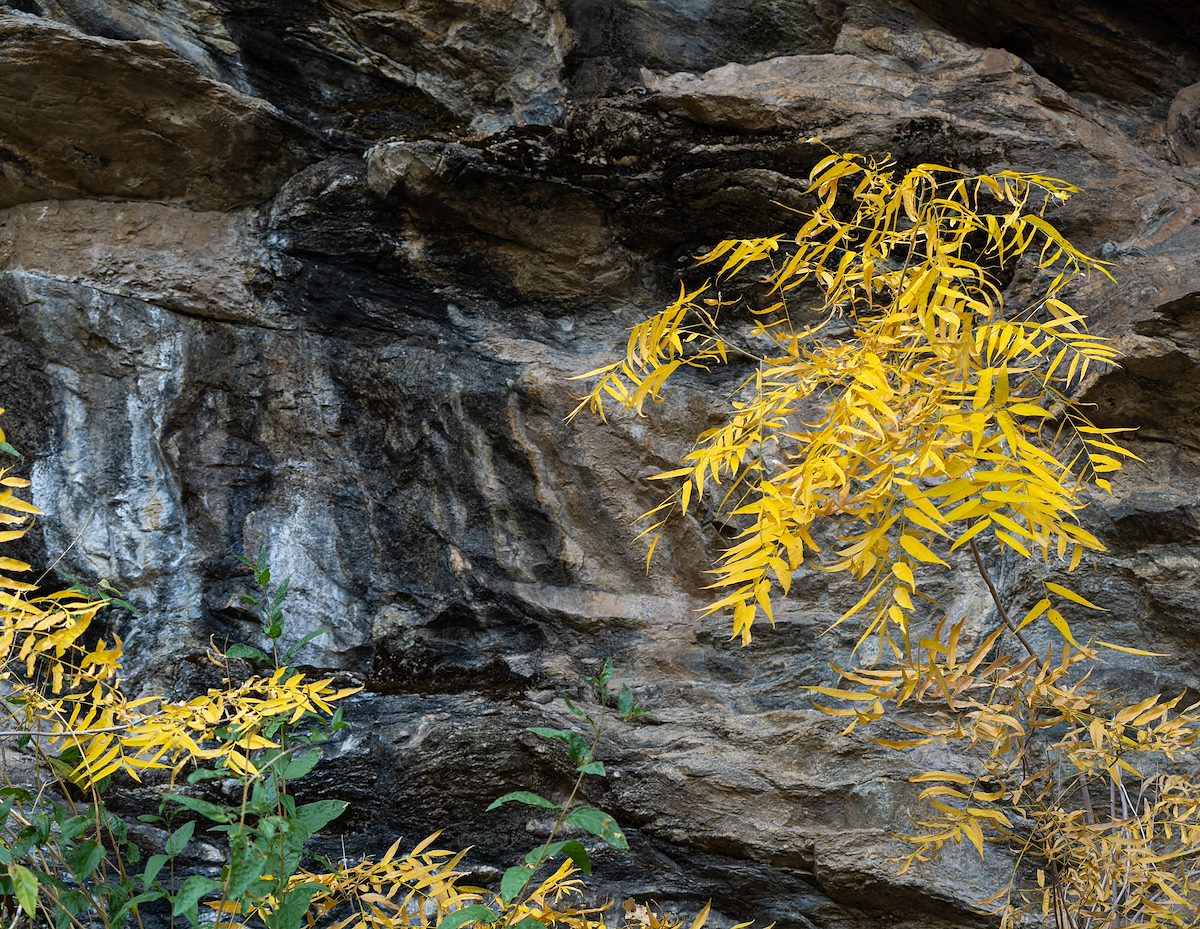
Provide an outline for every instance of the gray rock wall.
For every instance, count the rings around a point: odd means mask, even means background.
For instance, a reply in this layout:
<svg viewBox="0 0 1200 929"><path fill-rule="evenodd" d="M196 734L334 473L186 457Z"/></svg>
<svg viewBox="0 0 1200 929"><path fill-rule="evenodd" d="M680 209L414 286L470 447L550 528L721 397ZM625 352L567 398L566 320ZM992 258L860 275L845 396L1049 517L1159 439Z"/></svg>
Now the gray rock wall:
<svg viewBox="0 0 1200 929"><path fill-rule="evenodd" d="M690 255L720 237L785 229L809 168L824 152L801 139L974 169L1026 168L1065 177L1087 188L1057 218L1080 245L1117 263L1119 286L1091 286L1079 303L1130 355L1123 369L1096 378L1086 397L1103 423L1141 426L1132 446L1143 459L1089 515L1110 550L1079 583L1107 606L1104 637L1171 652L1167 662L1117 661L1103 672L1152 690L1199 686L1200 322L1200 40L1190 4L788 0L382 0L14 0L0 5L0 386L10 438L25 452L44 519L27 555L78 577L107 577L147 614L109 617L126 642L134 684L183 690L203 680L206 642L255 636L234 595L247 584L235 557L266 545L277 576L292 575L289 637L324 628L308 660L366 683L350 714L356 725L317 786L355 803L339 827L352 851L444 828L443 845L473 845L485 871L522 853L549 825L516 812L482 813L507 788L560 789L568 772L522 729L562 718L552 695L611 654L660 722L615 729L606 760L613 775L593 801L617 813L634 847L629 857L599 855L599 890L696 908L710 896L721 915L825 929L975 925L967 904L993 891L1004 863L985 871L965 852L897 879L887 832L904 826L914 798L906 777L937 756L899 757L838 729L810 708L800 687L824 681L846 638L818 634L855 596L840 580L800 577L775 629L741 651L717 623L694 620L717 528L694 520L675 528L647 576L630 521L656 500L648 475L671 466L712 411L708 396L686 384L648 420L565 426L575 388L563 379L606 358L631 322L669 296ZM986 622L983 594L968 574L947 581L942 598ZM1029 571L996 562L1007 592L1020 599Z"/></svg>

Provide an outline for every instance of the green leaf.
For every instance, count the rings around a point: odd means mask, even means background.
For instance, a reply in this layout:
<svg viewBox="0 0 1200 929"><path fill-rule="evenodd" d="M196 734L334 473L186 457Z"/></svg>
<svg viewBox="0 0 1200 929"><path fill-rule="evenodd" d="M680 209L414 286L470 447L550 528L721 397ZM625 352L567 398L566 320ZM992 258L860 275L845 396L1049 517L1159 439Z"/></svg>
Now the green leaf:
<svg viewBox="0 0 1200 929"><path fill-rule="evenodd" d="M282 903L267 917L266 922L269 929L299 929L310 906L312 898L323 889L321 885L314 883L304 883L291 888L285 892Z"/></svg>
<svg viewBox="0 0 1200 929"><path fill-rule="evenodd" d="M173 857L181 853L191 840L195 829L195 821L189 821L172 833L165 844L165 851L167 856Z"/></svg>
<svg viewBox="0 0 1200 929"><path fill-rule="evenodd" d="M584 711L578 707L570 700L566 698L563 698L565 704L569 712L577 718L591 722L593 721L590 716Z"/></svg>
<svg viewBox="0 0 1200 929"><path fill-rule="evenodd" d="M606 771L602 762L597 761L594 761L578 766L576 770L582 774L602 777L606 776Z"/></svg>
<svg viewBox="0 0 1200 929"><path fill-rule="evenodd" d="M617 708L619 714L623 717L628 718L636 706L631 689L627 686L622 686L618 699Z"/></svg>
<svg viewBox="0 0 1200 929"><path fill-rule="evenodd" d="M579 736L572 730L557 729L544 727L531 727L526 730L544 740L557 740L566 742L573 736Z"/></svg>
<svg viewBox="0 0 1200 929"><path fill-rule="evenodd" d="M546 929L548 925L532 917L526 917L521 920L508 929Z"/></svg>
<svg viewBox="0 0 1200 929"><path fill-rule="evenodd" d="M59 831L60 841L64 844L71 844L82 835L90 831L95 824L95 820L91 817L79 815L70 817L61 823Z"/></svg>
<svg viewBox="0 0 1200 929"><path fill-rule="evenodd" d="M171 897L172 907L171 915L175 917L182 916L194 927L198 925L198 905L201 898L208 894L221 889L221 884L213 879L200 875L194 875L187 878L181 886L179 891Z"/></svg>
<svg viewBox="0 0 1200 929"><path fill-rule="evenodd" d="M270 605L272 609L278 608L286 599L290 585L290 575L280 585L271 601ZM317 634L324 634L323 631Z"/></svg>
<svg viewBox="0 0 1200 929"><path fill-rule="evenodd" d="M312 771L322 758L322 752L315 748L288 759L280 772L280 776L286 781L291 781L301 779Z"/></svg>
<svg viewBox="0 0 1200 929"><path fill-rule="evenodd" d="M576 766L585 765L592 762L593 758L591 749L584 738L577 733L572 733L573 737L567 740L568 752L572 761Z"/></svg>
<svg viewBox="0 0 1200 929"><path fill-rule="evenodd" d="M579 765L587 763L592 760L591 750L586 741L577 731L542 727L531 727L527 731L547 741L561 741L567 744L569 754L574 764Z"/></svg>
<svg viewBox="0 0 1200 929"><path fill-rule="evenodd" d="M38 879L33 872L19 864L12 863L8 867L8 873L12 883L13 892L22 911L29 917L31 922L37 908L38 892Z"/></svg>
<svg viewBox="0 0 1200 929"><path fill-rule="evenodd" d="M312 631L303 636L300 640L289 648L284 654L284 661L289 661L308 644L318 638L326 634L326 629Z"/></svg>
<svg viewBox="0 0 1200 929"><path fill-rule="evenodd" d="M20 453L11 445L6 441L0 441L0 450L9 455L17 458L21 457Z"/></svg>
<svg viewBox="0 0 1200 929"><path fill-rule="evenodd" d="M70 856L68 862L73 871L75 879L81 883L89 878L97 868L105 856L105 848L92 840L86 840L79 845Z"/></svg>
<svg viewBox="0 0 1200 929"><path fill-rule="evenodd" d="M597 679L598 683L602 688L611 681L615 672L614 665L612 657L606 658L602 669Z"/></svg>
<svg viewBox="0 0 1200 929"><path fill-rule="evenodd" d="M314 835L344 812L348 805L347 801L321 800L302 805L297 808L293 818L295 823L310 836Z"/></svg>
<svg viewBox="0 0 1200 929"><path fill-rule="evenodd" d="M613 818L609 814L593 807L580 807L571 811L567 816L565 821L579 827L600 838L613 848L620 850L628 850L628 843L623 833Z"/></svg>
<svg viewBox="0 0 1200 929"><path fill-rule="evenodd" d="M529 791L516 791L504 795L491 803L485 810L489 812L510 803L519 803L534 807L558 811L560 807L556 804Z"/></svg>
<svg viewBox="0 0 1200 929"><path fill-rule="evenodd" d="M270 855L271 845L268 837L250 836L243 833L230 834L229 845L229 862L225 875L225 890L230 900L241 900L251 888L259 889L261 879L269 864L278 861L277 856Z"/></svg>
<svg viewBox="0 0 1200 929"><path fill-rule="evenodd" d="M143 889L148 891L169 859L167 855L163 854L155 854L148 859L145 866L141 877Z"/></svg>
<svg viewBox="0 0 1200 929"><path fill-rule="evenodd" d="M241 643L230 646L226 652L226 656L233 659L245 659L260 664L270 664L272 660L265 652L255 647Z"/></svg>
<svg viewBox="0 0 1200 929"><path fill-rule="evenodd" d="M236 818L233 811L210 802L180 794L164 793L162 799L171 801L185 808L197 813L213 822L222 823L232 822Z"/></svg>
<svg viewBox="0 0 1200 929"><path fill-rule="evenodd" d="M472 923L492 924L500 919L500 914L483 905L473 905L458 910L448 915L437 925L436 929L459 929Z"/></svg>
<svg viewBox="0 0 1200 929"><path fill-rule="evenodd" d="M72 925L78 925L78 921L72 923L71 916L77 917L93 911L90 898L81 892L77 891L60 892L56 901L55 924L56 929L64 929Z"/></svg>
<svg viewBox="0 0 1200 929"><path fill-rule="evenodd" d="M532 867L524 864L507 868L502 878L500 888L501 899L506 905L512 903L526 887L535 873Z"/></svg>
<svg viewBox="0 0 1200 929"><path fill-rule="evenodd" d="M532 850L525 857L526 864L532 867L541 857L544 862L552 859L561 853L571 860L580 871L587 875L591 875L592 871L589 857L585 847L577 840L567 840L552 843L544 848L540 847Z"/></svg>

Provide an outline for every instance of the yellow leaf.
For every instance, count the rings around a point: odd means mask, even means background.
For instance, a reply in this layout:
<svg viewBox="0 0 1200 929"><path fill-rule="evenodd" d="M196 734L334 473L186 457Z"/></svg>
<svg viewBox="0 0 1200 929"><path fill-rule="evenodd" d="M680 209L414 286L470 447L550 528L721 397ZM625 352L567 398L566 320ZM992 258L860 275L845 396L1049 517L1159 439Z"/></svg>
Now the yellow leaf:
<svg viewBox="0 0 1200 929"><path fill-rule="evenodd" d="M973 820L967 820L962 823L961 828L963 833L966 837L976 849L981 859L984 859L983 837L981 828L977 822Z"/></svg>
<svg viewBox="0 0 1200 929"><path fill-rule="evenodd" d="M935 785L925 789L918 795L918 800L925 800L932 797L947 796L957 799L967 799L967 795L955 788L943 785Z"/></svg>
<svg viewBox="0 0 1200 929"><path fill-rule="evenodd" d="M905 750L934 743L941 740L934 737L909 740L892 740L871 738L870 741L881 746L895 750Z"/></svg>
<svg viewBox="0 0 1200 929"><path fill-rule="evenodd" d="M934 563L949 567L947 563L934 554L925 544L912 535L904 534L900 538L900 544L904 551L918 561L925 563Z"/></svg>
<svg viewBox="0 0 1200 929"><path fill-rule="evenodd" d="M1022 543L1013 536L999 529L993 528L993 533L997 539L1019 553L1026 558L1030 558L1030 553Z"/></svg>
<svg viewBox="0 0 1200 929"><path fill-rule="evenodd" d="M681 468L655 474L648 477L647 480L668 480L690 475L694 472L692 468Z"/></svg>
<svg viewBox="0 0 1200 929"><path fill-rule="evenodd" d="M978 383L973 401L973 405L976 410L986 406L990 397L993 378L993 369L989 368L982 370L979 374Z"/></svg>
<svg viewBox="0 0 1200 929"><path fill-rule="evenodd" d="M923 512L913 507L906 507L903 511L903 515L910 521L925 529L948 538L949 537L943 528L931 519Z"/></svg>
<svg viewBox="0 0 1200 929"><path fill-rule="evenodd" d="M1053 414L1040 407L1032 404L1024 403L1016 403L1008 406L1008 413L1013 414L1043 418L1048 418Z"/></svg>
<svg viewBox="0 0 1200 929"><path fill-rule="evenodd" d="M0 493L0 506L12 510L33 515L41 515L42 511L36 507L29 503L16 497L10 492Z"/></svg>
<svg viewBox="0 0 1200 929"><path fill-rule="evenodd" d="M1168 657L1168 653L1159 653L1115 644L1099 640L1094 644L1104 648L1132 655L1152 657Z"/></svg>
<svg viewBox="0 0 1200 929"><path fill-rule="evenodd" d="M1005 827L1011 827L1011 822L1003 812L998 810L973 807L968 807L966 811L969 815L977 819L982 819L994 822Z"/></svg>
<svg viewBox="0 0 1200 929"><path fill-rule="evenodd" d="M1068 642L1079 649L1079 644L1072 635L1069 627L1062 615L1055 610L1052 609L1048 611L1048 619Z"/></svg>
<svg viewBox="0 0 1200 929"><path fill-rule="evenodd" d="M1042 599L1029 611L1017 626L1017 631L1019 631L1038 619L1049 608L1051 604L1049 599Z"/></svg>
<svg viewBox="0 0 1200 929"><path fill-rule="evenodd" d="M931 771L909 778L910 782L914 783L931 782L946 782L964 785L969 785L973 783L973 779L964 775L950 772L938 771Z"/></svg>
<svg viewBox="0 0 1200 929"><path fill-rule="evenodd" d="M837 699L855 702L870 702L878 699L876 695L859 691L851 691L842 689L817 686L808 686L803 689Z"/></svg>
<svg viewBox="0 0 1200 929"><path fill-rule="evenodd" d="M951 546L950 551L955 551L960 547L968 543L993 523L989 516L978 521L959 537Z"/></svg>
<svg viewBox="0 0 1200 929"><path fill-rule="evenodd" d="M1063 598L1093 610L1107 612L1107 610L1096 605L1081 596L1058 584L1047 582L1045 585L1050 592L1054 593Z"/></svg>

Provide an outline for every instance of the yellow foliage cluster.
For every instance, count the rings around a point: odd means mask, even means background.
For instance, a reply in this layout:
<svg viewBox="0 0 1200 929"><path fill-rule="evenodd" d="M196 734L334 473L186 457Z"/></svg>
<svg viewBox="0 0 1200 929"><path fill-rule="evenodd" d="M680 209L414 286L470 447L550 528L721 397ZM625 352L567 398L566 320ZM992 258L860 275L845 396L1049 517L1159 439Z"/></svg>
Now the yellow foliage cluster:
<svg viewBox="0 0 1200 929"><path fill-rule="evenodd" d="M450 914L464 907L484 904L495 914L487 925L507 929L527 920L563 929L606 929L601 916L609 907L575 907L568 902L584 893L578 870L566 860L523 899L509 903L487 889L460 884L465 873L456 870L466 853L428 849L437 834L423 841L406 855L398 857L399 840L377 861L369 860L356 865L343 864L337 871L321 873L302 871L292 879L292 886L315 883L323 889L313 897L306 919L308 927L332 929L433 929ZM269 906L260 909L259 916L268 916ZM467 925L484 925L476 920Z"/></svg>
<svg viewBox="0 0 1200 929"><path fill-rule="evenodd" d="M1067 241L1046 215L1077 188L1056 178L1007 171L971 176L943 165L919 165L898 178L891 161L832 153L814 166L808 191L818 201L795 234L725 241L698 260L718 267L714 278L632 329L624 358L581 376L596 381L579 405L604 417L608 401L642 414L647 400L660 401L672 373L739 362L753 369L730 396L722 425L701 433L679 468L655 476L676 487L648 516L651 534L697 507L723 515L740 533L714 566L716 597L705 613L725 612L744 645L759 614L773 621L772 602L802 566L849 574L866 591L834 624L857 623L856 655L872 638L878 644L867 667L835 668L838 686L811 686L818 710L845 723L843 734L886 717L909 737L874 740L896 750L949 744L976 772L930 771L914 777L926 807L901 868L932 860L948 843L970 843L983 857L988 841L1006 846L1016 862L1013 881L981 904L1016 929L1033 903L1058 926L1103 929L1200 925L1200 785L1176 769L1200 733L1200 708L1155 696L1129 704L1087 682L1102 649L1149 657L1147 651L1099 640L1080 644L1063 613L1100 607L1046 574L1041 595L1022 613L1007 604L985 565L988 550L1073 571L1103 544L1079 521L1089 491L1111 492L1110 477L1132 456L1115 429L1097 427L1073 398L1095 368L1116 362L1115 347L1089 332L1084 316L1068 302L1073 285L1090 272L1110 273ZM967 555L983 581L996 615L952 620L924 583L930 571ZM1062 650L1035 651L1024 630L1040 620L1057 632ZM1006 305L1003 275L1019 264L1025 304ZM815 539L822 521L839 527L837 542L828 552ZM724 295L741 276L741 294Z"/></svg>
<svg viewBox="0 0 1200 929"><path fill-rule="evenodd" d="M86 645L85 633L104 603L74 591L61 591L32 599L23 591L6 595L0 613L0 680L11 686L25 715L23 724L57 748L74 745L82 757L71 779L87 787L121 771L136 779L143 770L172 768L186 761L225 760L235 773L257 773L247 752L277 745L260 733L265 723L279 716L297 719L309 712L329 715L333 704L358 691L334 688L331 680L308 680L303 673L278 671L180 703L157 696L129 700L122 691L120 676L122 645L118 637ZM6 559L8 570L29 570L29 566Z"/></svg>
<svg viewBox="0 0 1200 929"><path fill-rule="evenodd" d="M25 715L23 724L56 747L76 746L82 759L71 777L82 786L90 786L122 770L137 780L140 770L170 768L188 760L225 760L236 773L256 773L246 752L276 745L259 733L267 721L280 716L297 719L309 712L329 715L333 704L358 691L334 688L331 680L308 680L302 673L278 671L268 677L253 677L240 684L177 704L157 696L128 700L120 687L122 644L118 637L86 641L91 622L106 603L70 589L32 597L36 584L0 577L0 653L0 680L9 686ZM6 491L0 495L0 506L19 515L4 518L13 528L0 534L0 542L24 537L38 508ZM0 558L0 570L22 573L32 570L26 562ZM13 488L28 487L28 481L0 471L0 485Z"/></svg>
<svg viewBox="0 0 1200 929"><path fill-rule="evenodd" d="M398 856L399 840L377 861L368 860L354 865L345 862L334 872L302 871L292 878L291 887L314 883L322 888L314 897L305 919L310 929L435 929L444 918L465 907L483 905L493 913L489 921L472 921L464 925L514 929L535 924L556 929L605 929L614 924L605 919L613 905L585 907L576 904L585 889L579 870L567 859L525 896L511 902L484 888L462 884L465 872L458 870L466 852L453 853L429 848L439 835L433 834L404 855ZM625 929L684 929L685 923L678 915L627 899L615 924ZM709 903L687 925L689 929L705 929L712 909ZM265 920L271 913L271 902L254 913ZM749 922L735 925L730 929L749 929Z"/></svg>
<svg viewBox="0 0 1200 929"><path fill-rule="evenodd" d="M1108 475L1129 455L1112 430L1095 427L1069 395L1096 363L1109 364L1117 354L1064 299L1067 286L1091 269L1107 273L1102 262L1078 252L1043 215L1047 205L1065 200L1077 188L1053 178L1007 172L973 177L943 166L921 165L897 180L890 164L852 155L830 155L812 169L810 189L821 201L785 248L784 236L723 242L699 260L720 265L715 278L633 329L623 359L581 376L599 378L582 404L603 415L606 397L640 413L647 398L659 400L667 377L684 366L706 368L740 351L756 368L732 398L727 422L702 434L680 468L657 476L679 486L651 515L661 515L651 532L704 497L706 484L721 485L725 512L748 518L736 544L725 551L715 571L721 595L708 609L732 614L733 633L747 643L758 614L772 618L771 598L777 588L786 594L794 571L816 554L821 571L846 571L869 584L867 595L847 616L870 609L862 634L902 651L921 571L986 533L1019 554L1064 557L1072 568L1101 543L1079 525L1080 493L1090 484L1109 490ZM751 348L718 330L718 314L733 304L720 291L738 276L757 275L768 305L752 308ZM1036 300L1014 312L1004 306L994 269L1032 251L1051 280ZM839 549L825 554L812 536L814 523L833 516L846 528ZM848 185L853 212L848 217L837 196ZM835 322L849 324L850 336L829 336ZM1050 420L1058 422L1050 442L1042 441ZM799 296L805 303L801 316L790 306ZM1062 626L1061 614L1053 609L1046 617Z"/></svg>

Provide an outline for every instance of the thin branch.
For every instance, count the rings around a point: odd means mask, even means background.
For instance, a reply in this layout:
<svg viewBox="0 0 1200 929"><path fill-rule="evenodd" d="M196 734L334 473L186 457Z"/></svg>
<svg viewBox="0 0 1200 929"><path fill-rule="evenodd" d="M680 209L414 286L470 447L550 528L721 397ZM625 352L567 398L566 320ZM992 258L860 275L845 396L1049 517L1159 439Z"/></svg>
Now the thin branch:
<svg viewBox="0 0 1200 929"><path fill-rule="evenodd" d="M987 587L998 614L1004 623L1019 641L1041 671L1042 667L1041 660L1021 631L1016 627L1002 601L991 577L984 564L974 539L970 539L969 546L976 566Z"/></svg>

